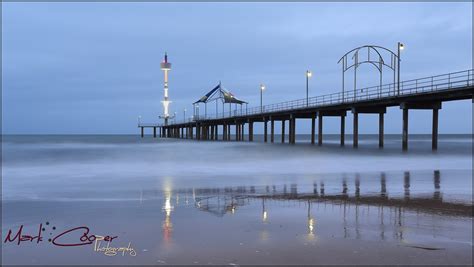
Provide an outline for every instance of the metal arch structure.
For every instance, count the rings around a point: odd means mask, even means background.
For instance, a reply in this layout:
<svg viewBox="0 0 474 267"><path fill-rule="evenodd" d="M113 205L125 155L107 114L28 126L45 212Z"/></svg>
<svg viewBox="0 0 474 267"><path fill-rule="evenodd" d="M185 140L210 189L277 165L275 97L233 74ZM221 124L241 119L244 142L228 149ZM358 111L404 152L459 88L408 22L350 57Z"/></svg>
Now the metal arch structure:
<svg viewBox="0 0 474 267"><path fill-rule="evenodd" d="M229 105L229 115L232 111L232 104L235 104L235 108L237 109L237 105L240 105L241 109L243 104L248 104L248 102L241 100L236 97L229 91L223 88L219 80L219 84L206 94L197 101L193 103L194 109L194 117L199 119L199 103L205 103L205 118L207 118L207 103L215 101L216 105L216 114L218 114L218 104L220 100L222 103L222 112L224 117L225 108L225 104L228 103Z"/></svg>
<svg viewBox="0 0 474 267"><path fill-rule="evenodd" d="M342 100L344 103L345 79L345 72L354 67L354 99L356 99L357 85L357 69L359 65L367 63L373 65L379 72L379 90L381 94L381 90L383 81L383 66L387 67L393 71L393 78L394 90L395 88L396 76L397 68L400 63L400 60L398 55L392 51L384 47L373 45L365 45L353 49L349 51L342 56L337 63L342 63ZM390 65L387 64L383 57L381 53L384 51L390 53ZM365 59L359 60L359 51L367 49L367 58ZM351 54L353 61L351 65L348 65L348 58ZM376 53L375 58L371 56L371 51Z"/></svg>

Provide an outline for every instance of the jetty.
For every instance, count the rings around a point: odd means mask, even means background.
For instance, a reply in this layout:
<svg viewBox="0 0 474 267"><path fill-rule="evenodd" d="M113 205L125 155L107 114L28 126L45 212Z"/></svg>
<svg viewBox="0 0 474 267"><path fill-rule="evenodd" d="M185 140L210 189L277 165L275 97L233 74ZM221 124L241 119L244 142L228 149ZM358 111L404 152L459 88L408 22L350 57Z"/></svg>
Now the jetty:
<svg viewBox="0 0 474 267"><path fill-rule="evenodd" d="M196 116L191 120L175 121L167 125L156 123L138 123L143 138L145 128L153 128L153 137L157 137L157 129L159 137L166 138L177 138L201 140L218 140L231 141L231 137L236 141L247 141L252 142L254 138L254 123L263 123L263 134L264 142L275 143L275 122L281 123L281 144L288 140L288 144L295 144L297 131L296 124L297 119L309 119L311 124L311 144L316 144L316 119L317 121L317 145L323 145L323 125L324 117L340 117L340 145L345 146L345 118L348 112L353 112L353 138L352 143L353 147L358 147L359 115L366 114L375 114L379 116L378 147L384 147L384 115L389 107L399 107L402 111L402 147L405 151L408 147L408 137L409 129L408 118L410 110L432 110L432 149L436 150L438 146L438 116L443 102L470 99L474 102L474 69L461 71L364 88L272 104L257 107L232 110L225 112L202 116ZM246 128L248 133L244 135ZM231 135L232 130L235 134Z"/></svg>

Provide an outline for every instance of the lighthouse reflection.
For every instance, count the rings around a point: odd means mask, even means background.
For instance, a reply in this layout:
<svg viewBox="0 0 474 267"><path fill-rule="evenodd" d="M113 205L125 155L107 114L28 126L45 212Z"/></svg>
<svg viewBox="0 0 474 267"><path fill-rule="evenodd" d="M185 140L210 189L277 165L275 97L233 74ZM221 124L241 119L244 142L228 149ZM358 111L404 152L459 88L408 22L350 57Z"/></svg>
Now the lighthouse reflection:
<svg viewBox="0 0 474 267"><path fill-rule="evenodd" d="M308 235L307 235L309 240L313 240L315 235L314 232L315 224L315 220L311 214L311 202L309 199L307 204L308 206L308 219L307 223L308 227Z"/></svg>
<svg viewBox="0 0 474 267"><path fill-rule="evenodd" d="M172 212L174 208L171 204L171 191L167 190L165 192L165 197L164 204L162 208L165 214L165 216L164 220L162 224L163 234L163 239L165 243L165 244L169 244L171 241L171 237L173 229L173 225L171 221L171 212Z"/></svg>
<svg viewBox="0 0 474 267"><path fill-rule="evenodd" d="M217 217L232 216L227 220L249 220L258 230L258 238L264 241L284 232L284 226L290 222L300 228L296 231L304 236L306 240L318 241L318 235L327 234L328 229L340 228L337 234L344 238L361 239L368 235L381 240L391 239L403 241L410 232L410 227L416 227L420 218L427 218L426 214L433 216L454 216L472 218L472 201L462 202L443 199L442 182L442 172L434 171L431 176L432 182L426 181L426 177L421 182L410 172L401 173L397 176L380 173L377 179L368 179L361 174L347 175L337 179L318 180L307 184L273 184L258 186L215 188L196 188L180 190L174 193L176 199L172 199L172 191L165 192L163 202L165 217L163 224L163 237L166 243L170 241L172 231L177 231L171 222L171 215L174 210L187 207ZM436 224L431 221L433 236L437 230ZM328 223L328 216L332 216L332 222ZM178 202L178 196L186 200ZM171 203L177 203L175 208Z"/></svg>
<svg viewBox="0 0 474 267"><path fill-rule="evenodd" d="M268 220L268 213L266 209L265 208L265 198L262 198L262 208L263 206L262 213L262 220L263 222L267 222Z"/></svg>

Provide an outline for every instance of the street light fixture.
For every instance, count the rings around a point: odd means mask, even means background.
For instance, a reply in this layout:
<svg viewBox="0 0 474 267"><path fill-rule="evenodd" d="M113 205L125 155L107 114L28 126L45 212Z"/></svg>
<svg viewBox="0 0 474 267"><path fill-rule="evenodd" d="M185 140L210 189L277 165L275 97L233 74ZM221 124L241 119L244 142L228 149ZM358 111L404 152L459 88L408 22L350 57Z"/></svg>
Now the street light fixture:
<svg viewBox="0 0 474 267"><path fill-rule="evenodd" d="M399 96L400 92L400 69L401 57L400 59L401 54L401 50L405 49L404 48L404 44L400 42L398 42L397 49L397 57L398 61L397 68L397 93Z"/></svg>
<svg viewBox="0 0 474 267"><path fill-rule="evenodd" d="M266 89L264 84L261 84L260 87L260 99L261 109L261 113L263 113L263 91Z"/></svg>
<svg viewBox="0 0 474 267"><path fill-rule="evenodd" d="M306 72L306 104L308 107L309 103L309 78L313 77L312 76L312 72L308 70Z"/></svg>

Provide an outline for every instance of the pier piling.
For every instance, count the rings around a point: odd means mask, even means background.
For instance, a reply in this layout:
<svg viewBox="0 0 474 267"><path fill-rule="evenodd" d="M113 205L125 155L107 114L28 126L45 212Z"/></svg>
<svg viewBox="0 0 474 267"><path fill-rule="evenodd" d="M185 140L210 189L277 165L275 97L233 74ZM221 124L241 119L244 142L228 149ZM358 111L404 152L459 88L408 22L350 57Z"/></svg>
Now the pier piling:
<svg viewBox="0 0 474 267"><path fill-rule="evenodd" d="M252 142L253 140L253 124L249 119L248 124L249 124L248 129L248 138L249 142Z"/></svg>
<svg viewBox="0 0 474 267"><path fill-rule="evenodd" d="M407 150L408 146L408 108L403 108L403 114L402 137L402 148L403 150Z"/></svg>
<svg viewBox="0 0 474 267"><path fill-rule="evenodd" d="M291 144L295 144L296 138L296 117L293 115L291 115L290 122L291 126L290 130L291 128L290 142Z"/></svg>
<svg viewBox="0 0 474 267"><path fill-rule="evenodd" d="M432 150L437 150L438 146L438 110L440 109L434 108L433 110L433 114L432 131Z"/></svg>
<svg viewBox="0 0 474 267"><path fill-rule="evenodd" d="M381 149L384 145L384 113L380 112L382 113L379 113L379 146Z"/></svg>
<svg viewBox="0 0 474 267"><path fill-rule="evenodd" d="M239 133L239 125L236 121L235 126L235 136L236 134L235 139L235 141L239 141L240 134Z"/></svg>
<svg viewBox="0 0 474 267"><path fill-rule="evenodd" d="M223 126L223 140L226 141L227 141L227 133L228 129L227 124L224 123Z"/></svg>
<svg viewBox="0 0 474 267"><path fill-rule="evenodd" d="M271 119L271 131L270 136L271 134L270 140L271 138L271 143L274 143L274 119Z"/></svg>
<svg viewBox="0 0 474 267"><path fill-rule="evenodd" d="M285 143L285 123L286 125L284 118L281 123L281 143Z"/></svg>
<svg viewBox="0 0 474 267"><path fill-rule="evenodd" d="M353 111L353 147L356 148L358 147L358 113L357 111Z"/></svg>
<svg viewBox="0 0 474 267"><path fill-rule="evenodd" d="M264 142L267 142L267 120L264 118L263 117L264 123Z"/></svg>
<svg viewBox="0 0 474 267"><path fill-rule="evenodd" d="M322 114L318 114L318 145L321 146L323 142L323 116Z"/></svg>
<svg viewBox="0 0 474 267"><path fill-rule="evenodd" d="M292 144L292 135L293 131L292 128L293 126L292 122L292 118L291 115L288 123L288 143L291 144Z"/></svg>
<svg viewBox="0 0 474 267"><path fill-rule="evenodd" d="M316 115L314 112L311 116L311 144L314 145L315 143L315 123Z"/></svg>
<svg viewBox="0 0 474 267"><path fill-rule="evenodd" d="M345 144L345 115L341 115L341 121L340 132L341 130L340 137L340 146L344 146Z"/></svg>

